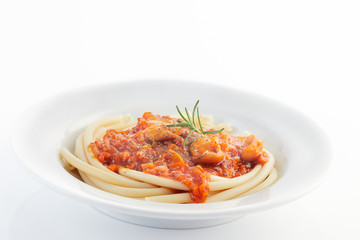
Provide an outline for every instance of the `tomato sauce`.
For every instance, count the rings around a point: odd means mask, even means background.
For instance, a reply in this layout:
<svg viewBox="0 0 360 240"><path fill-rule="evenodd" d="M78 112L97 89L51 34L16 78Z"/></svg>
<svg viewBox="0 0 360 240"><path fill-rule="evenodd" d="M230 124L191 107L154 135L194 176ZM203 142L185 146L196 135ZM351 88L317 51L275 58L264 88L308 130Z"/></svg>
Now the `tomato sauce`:
<svg viewBox="0 0 360 240"><path fill-rule="evenodd" d="M137 119L137 124L133 128L121 131L109 129L103 137L90 144L89 148L97 159L105 166L112 171L117 172L122 167L179 181L186 185L189 189L191 198L194 202L199 203L205 202L209 192L209 187L210 175L215 175L228 178L236 177L247 173L253 169L257 164L263 164L267 162L269 157L263 149L262 141L255 136L251 135L245 137L233 136L227 133L223 132L205 135L194 132L189 136L185 144L184 143L185 139L191 130L186 127L169 127L165 125L179 123L180 119L165 116L155 115L149 112L145 112L142 117Z"/></svg>

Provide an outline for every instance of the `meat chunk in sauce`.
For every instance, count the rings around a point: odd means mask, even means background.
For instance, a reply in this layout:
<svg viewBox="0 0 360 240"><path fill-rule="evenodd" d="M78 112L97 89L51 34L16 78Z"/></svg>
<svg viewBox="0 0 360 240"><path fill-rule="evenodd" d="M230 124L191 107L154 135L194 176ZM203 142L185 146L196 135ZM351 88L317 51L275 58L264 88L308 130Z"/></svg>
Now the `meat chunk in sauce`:
<svg viewBox="0 0 360 240"><path fill-rule="evenodd" d="M154 125L149 127L144 131L145 137L146 139L150 141L155 141L160 142L169 140L173 140L175 139L179 140L182 138L171 130L171 128L169 128L164 125Z"/></svg>
<svg viewBox="0 0 360 240"><path fill-rule="evenodd" d="M224 158L225 154L221 151L220 146L216 141L210 139L204 138L198 138L192 142L189 149L194 162L198 163L209 164L217 164L221 162Z"/></svg>
<svg viewBox="0 0 360 240"><path fill-rule="evenodd" d="M262 153L263 149L263 144L261 140L259 139L254 135L250 135L244 138L244 140L245 146L242 151L240 155L241 159L248 162L255 161L259 159Z"/></svg>

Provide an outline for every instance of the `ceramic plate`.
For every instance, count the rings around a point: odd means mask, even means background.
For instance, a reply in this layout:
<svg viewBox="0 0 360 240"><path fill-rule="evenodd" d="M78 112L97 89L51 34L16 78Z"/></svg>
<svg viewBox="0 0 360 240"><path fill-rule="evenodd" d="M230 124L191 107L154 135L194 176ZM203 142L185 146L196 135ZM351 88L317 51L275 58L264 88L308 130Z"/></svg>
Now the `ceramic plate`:
<svg viewBox="0 0 360 240"><path fill-rule="evenodd" d="M284 104L262 96L247 92L214 85L199 83L175 81L132 81L104 85L100 85L73 90L53 97L34 106L23 115L16 125L12 139L13 146L18 157L31 174L45 184L59 192L88 204L109 215L125 221L148 226L167 228L194 228L210 226L230 221L251 213L279 206L296 199L313 189L323 178L330 164L331 152L329 140L319 127L302 114ZM63 146L73 149L75 136L94 120L107 116L130 113L134 118L139 117L146 111L163 115L176 113L175 106L192 108L196 100L200 100L200 114L213 115L215 122L227 122L234 128L234 135L241 135L246 129L264 141L264 147L274 153L276 160L276 167L279 171L279 179L274 185L260 192L244 198L215 203L195 204L184 204L180 205L148 202L114 195L92 187L71 175L63 167L59 159L59 150Z"/></svg>

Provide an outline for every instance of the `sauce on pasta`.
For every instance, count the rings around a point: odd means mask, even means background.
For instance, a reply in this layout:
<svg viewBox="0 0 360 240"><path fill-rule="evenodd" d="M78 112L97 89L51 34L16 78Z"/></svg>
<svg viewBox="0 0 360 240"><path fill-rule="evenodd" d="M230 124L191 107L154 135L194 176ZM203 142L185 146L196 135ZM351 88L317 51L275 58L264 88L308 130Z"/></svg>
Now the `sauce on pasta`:
<svg viewBox="0 0 360 240"><path fill-rule="evenodd" d="M155 115L149 112L145 112L141 118L138 118L136 126L126 130L120 131L112 129L108 130L105 135L89 145L89 149L94 155L96 159L109 169L117 173L120 167L127 168L138 171L179 181L186 185L189 189L191 199L197 203L202 203L206 201L209 191L209 187L210 175L215 175L227 178L234 178L245 174L249 172L258 164L263 165L267 162L269 158L268 154L264 151L262 141L258 139L255 135L250 135L242 137L238 136L233 136L224 132L213 134L204 135L194 132L186 139L191 130L185 127L169 127L165 125L179 123L180 119L165 116Z"/></svg>

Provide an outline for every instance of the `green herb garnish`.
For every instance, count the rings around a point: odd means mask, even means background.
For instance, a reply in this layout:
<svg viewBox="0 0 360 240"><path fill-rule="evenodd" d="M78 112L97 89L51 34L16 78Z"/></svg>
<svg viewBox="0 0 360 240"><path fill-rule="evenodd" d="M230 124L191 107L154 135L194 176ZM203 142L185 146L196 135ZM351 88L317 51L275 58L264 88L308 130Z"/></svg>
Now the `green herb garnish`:
<svg viewBox="0 0 360 240"><path fill-rule="evenodd" d="M185 106L185 111L187 118L183 115L179 109L179 108L176 104L176 108L179 114L184 121L175 124L165 125L168 127L186 127L190 129L191 130L190 132L185 139L183 145L183 149L189 137L194 131L202 135L203 136L206 134L214 134L222 132L224 129L213 131L203 131L202 125L200 119L199 109L198 104L199 104L199 100L198 100L195 105L192 112L192 119L190 116L189 112ZM199 128L196 126L195 117L195 112L197 113L197 117ZM195 140L194 138L193 140L188 143L191 144L191 142Z"/></svg>

